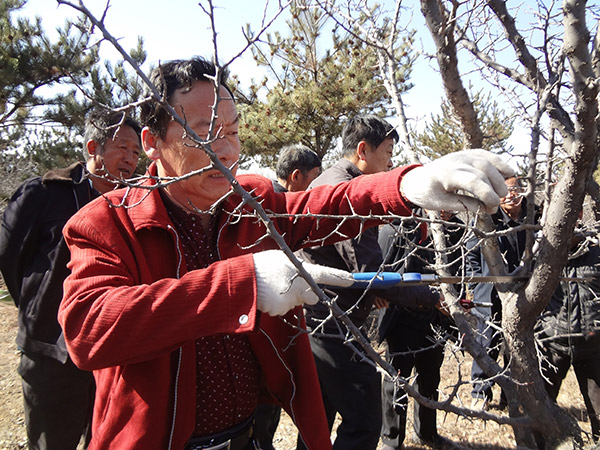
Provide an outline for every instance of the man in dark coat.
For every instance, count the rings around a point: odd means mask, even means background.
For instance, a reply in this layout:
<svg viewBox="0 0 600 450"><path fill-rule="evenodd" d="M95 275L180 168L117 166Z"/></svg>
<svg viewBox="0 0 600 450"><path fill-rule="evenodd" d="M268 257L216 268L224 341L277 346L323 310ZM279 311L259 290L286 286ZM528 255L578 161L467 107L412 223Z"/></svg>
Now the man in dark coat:
<svg viewBox="0 0 600 450"><path fill-rule="evenodd" d="M450 317L433 307L424 307L414 308L392 305L381 310L379 328L379 342L386 341L387 347L387 358L402 377L409 378L414 368L416 379L414 385L422 396L435 400L439 397L437 391L440 380L440 371L444 355L444 339L455 334L455 327ZM399 221L386 225L379 230L379 243L384 255L385 270L403 273L432 273L432 265L435 261L425 222ZM401 449L406 436L407 410L408 401L407 394L396 386L393 380L385 376L382 383L382 396L383 418L381 437L383 444L382 450L394 450ZM415 400L414 405L414 436L420 443L439 449L453 448L452 443L437 433L436 410L422 405ZM464 228L449 226L445 226L445 230L448 248L454 247L464 235ZM457 247L447 255L447 261L451 265L449 271L454 275L460 274L461 266L461 248ZM461 220L453 214L442 211L442 219L457 224L463 224Z"/></svg>
<svg viewBox="0 0 600 450"><path fill-rule="evenodd" d="M600 435L600 249L597 241L574 238L568 261L563 271L563 276L570 278L588 278L584 281L563 281L556 289L537 326L537 337L541 343L545 358L541 359L541 364L547 391L553 400L557 398L562 382L565 378L570 367L573 366L589 417L594 442L598 442Z"/></svg>
<svg viewBox="0 0 600 450"><path fill-rule="evenodd" d="M311 346L315 359L326 412L331 430L336 413L341 414L342 422L338 428L334 449L374 450L377 446L381 427L381 377L373 366L357 355L355 351L340 338L340 324L329 318L330 312L326 304L319 303L305 308L308 329L317 333L310 335ZM391 160L394 144L398 137L397 133L391 125L377 116L368 115L352 118L346 124L342 133L342 143L344 155L335 165L325 171L311 183L311 188L323 185L332 185L361 176L389 170L392 166ZM358 238L345 240L334 245L304 249L299 254L307 261L353 272L376 272L384 261L378 243L378 228L366 229ZM357 327L363 326L372 309L377 296L393 301L408 302L410 306L424 305L433 306L439 301L439 295L422 286L415 286L410 288L382 290L338 289L325 290L332 297L337 296L337 305L348 313L350 318Z"/></svg>
<svg viewBox="0 0 600 450"><path fill-rule="evenodd" d="M41 177L32 178L21 185L12 197L4 212L0 229L0 269L9 291L19 311L17 342L21 355L18 371L22 378L26 426L30 449L49 449L64 450L75 449L82 435L88 443L94 394L94 381L91 372L78 370L69 357L57 318L57 313L63 293L63 282L68 274L69 252L63 238L62 229L69 218L92 199L118 186L119 179L132 177L141 151L140 134L141 128L136 121L121 114L99 109L91 113L86 124L84 143L85 163L76 163L64 169L51 170Z"/></svg>

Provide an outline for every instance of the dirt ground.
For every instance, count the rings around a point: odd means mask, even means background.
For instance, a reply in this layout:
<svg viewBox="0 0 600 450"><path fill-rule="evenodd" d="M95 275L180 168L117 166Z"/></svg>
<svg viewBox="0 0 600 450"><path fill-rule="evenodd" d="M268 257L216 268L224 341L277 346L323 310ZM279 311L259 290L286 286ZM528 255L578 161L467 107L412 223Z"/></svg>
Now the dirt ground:
<svg viewBox="0 0 600 450"><path fill-rule="evenodd" d="M16 334L17 320L17 311L12 302L0 301L0 449L5 450L26 449L26 442L20 382L16 371L18 356L14 342ZM515 448L513 433L509 427L499 425L493 422L461 418L453 414L438 413L438 427L440 434L450 439L462 447L471 449L492 450L511 449ZM586 420L585 408L579 392L575 377L571 371L563 384L558 400L560 405L567 409L578 418L584 431L589 432L589 424ZM275 439L274 446L279 450L295 450L296 430L288 416L283 414ZM442 381L441 388L446 388L456 381L456 361L447 350L447 356L442 371ZM465 357L461 364L461 372L463 379L467 379L470 368L470 361ZM470 406L468 387L459 393L465 405ZM426 448L407 441L404 448L408 450L414 450ZM501 414L499 410L492 403L490 412ZM495 392L497 398L499 393Z"/></svg>
<svg viewBox="0 0 600 450"><path fill-rule="evenodd" d="M24 425L20 378L16 372L19 357L15 343L17 324L17 308L12 304L0 299L0 429L0 449L13 450L27 448L27 444Z"/></svg>

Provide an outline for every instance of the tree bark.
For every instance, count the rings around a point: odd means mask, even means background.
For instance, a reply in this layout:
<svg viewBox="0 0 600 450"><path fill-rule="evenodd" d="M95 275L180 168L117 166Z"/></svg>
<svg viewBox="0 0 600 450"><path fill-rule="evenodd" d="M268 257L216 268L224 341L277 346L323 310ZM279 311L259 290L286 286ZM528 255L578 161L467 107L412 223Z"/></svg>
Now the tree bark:
<svg viewBox="0 0 600 450"><path fill-rule="evenodd" d="M436 55L442 77L445 93L455 113L460 119L461 125L465 134L465 148L480 148L483 143L483 134L479 125L476 111L463 84L458 68L458 61L454 36L454 28L453 21L449 20L447 11L443 9L442 3L435 0L421 0L421 10L425 18L436 47Z"/></svg>

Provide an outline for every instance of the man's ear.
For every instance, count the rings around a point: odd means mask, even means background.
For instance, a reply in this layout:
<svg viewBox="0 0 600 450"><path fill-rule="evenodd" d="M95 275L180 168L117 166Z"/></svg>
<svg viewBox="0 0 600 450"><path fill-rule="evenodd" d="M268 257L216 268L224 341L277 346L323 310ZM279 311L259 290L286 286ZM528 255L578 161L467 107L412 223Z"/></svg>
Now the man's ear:
<svg viewBox="0 0 600 450"><path fill-rule="evenodd" d="M367 143L364 141L360 141L357 146L356 151L357 156L359 161L366 161L366 159Z"/></svg>
<svg viewBox="0 0 600 450"><path fill-rule="evenodd" d="M99 149L98 147L99 147L98 143L94 140L91 139L87 141L86 146L87 151L90 157L95 157Z"/></svg>
<svg viewBox="0 0 600 450"><path fill-rule="evenodd" d="M292 173L289 175L290 181L295 182L297 182L299 179L301 174L302 174L300 170L298 169L294 169Z"/></svg>
<svg viewBox="0 0 600 450"><path fill-rule="evenodd" d="M149 159L153 160L157 160L160 156L160 152L157 148L158 137L153 134L148 127L144 127L141 132L141 136L142 146L145 152Z"/></svg>

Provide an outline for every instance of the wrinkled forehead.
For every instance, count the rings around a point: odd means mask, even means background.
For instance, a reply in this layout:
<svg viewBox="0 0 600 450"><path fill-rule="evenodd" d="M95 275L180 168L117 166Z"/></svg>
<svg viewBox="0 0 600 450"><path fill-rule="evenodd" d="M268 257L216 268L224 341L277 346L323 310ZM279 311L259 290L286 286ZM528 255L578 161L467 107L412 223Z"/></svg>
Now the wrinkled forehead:
<svg viewBox="0 0 600 450"><path fill-rule="evenodd" d="M123 141L134 141L139 144L140 142L140 137L134 129L130 126L126 124L122 124L113 128L107 137L106 144L111 142L116 143Z"/></svg>
<svg viewBox="0 0 600 450"><path fill-rule="evenodd" d="M191 122L206 121L210 121L213 117L213 110L216 104L217 110L218 122L223 123L229 123L237 120L237 110L234 99L229 91L224 87L220 85L218 100L215 96L215 87L212 83L204 81L198 81L191 86L176 90L171 100L171 104L176 111Z"/></svg>

